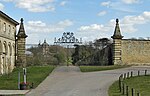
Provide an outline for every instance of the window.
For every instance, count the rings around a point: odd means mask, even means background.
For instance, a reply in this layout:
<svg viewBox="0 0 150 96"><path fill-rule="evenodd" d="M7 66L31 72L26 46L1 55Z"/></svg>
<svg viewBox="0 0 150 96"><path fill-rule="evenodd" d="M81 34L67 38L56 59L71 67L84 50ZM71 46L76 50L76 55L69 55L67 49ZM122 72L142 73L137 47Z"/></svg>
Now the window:
<svg viewBox="0 0 150 96"><path fill-rule="evenodd" d="M3 31L6 32L6 23L4 23L3 27Z"/></svg>
<svg viewBox="0 0 150 96"><path fill-rule="evenodd" d="M1 30L1 19L0 21L0 32Z"/></svg>
<svg viewBox="0 0 150 96"><path fill-rule="evenodd" d="M8 30L8 34L12 33L11 32L11 27L10 24L8 28L10 28Z"/></svg>
<svg viewBox="0 0 150 96"><path fill-rule="evenodd" d="M13 27L12 34L14 37L15 32L15 28Z"/></svg>

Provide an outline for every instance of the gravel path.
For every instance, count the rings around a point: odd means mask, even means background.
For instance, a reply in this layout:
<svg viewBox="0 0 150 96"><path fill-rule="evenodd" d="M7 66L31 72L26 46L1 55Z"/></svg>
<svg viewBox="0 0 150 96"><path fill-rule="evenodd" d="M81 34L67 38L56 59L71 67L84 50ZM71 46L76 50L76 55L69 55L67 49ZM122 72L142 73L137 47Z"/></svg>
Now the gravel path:
<svg viewBox="0 0 150 96"><path fill-rule="evenodd" d="M81 73L79 67L72 66L66 67L68 66L60 66L62 67L57 67L41 84L35 89L31 90L26 96L108 96L107 90L112 83L117 80L120 75L120 74L131 71L143 70L143 74L145 69L146 69L150 70L150 67L133 67L121 69L111 70L107 71L93 72Z"/></svg>

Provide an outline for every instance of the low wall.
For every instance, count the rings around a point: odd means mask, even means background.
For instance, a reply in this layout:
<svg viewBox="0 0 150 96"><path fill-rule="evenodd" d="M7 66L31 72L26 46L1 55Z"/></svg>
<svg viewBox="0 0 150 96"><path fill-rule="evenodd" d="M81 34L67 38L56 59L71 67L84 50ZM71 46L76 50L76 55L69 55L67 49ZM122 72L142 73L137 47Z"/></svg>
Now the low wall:
<svg viewBox="0 0 150 96"><path fill-rule="evenodd" d="M122 51L121 50L122 63L125 64L133 64L144 65L142 64L146 65L150 65L150 40L137 40L123 39L121 43L121 47Z"/></svg>

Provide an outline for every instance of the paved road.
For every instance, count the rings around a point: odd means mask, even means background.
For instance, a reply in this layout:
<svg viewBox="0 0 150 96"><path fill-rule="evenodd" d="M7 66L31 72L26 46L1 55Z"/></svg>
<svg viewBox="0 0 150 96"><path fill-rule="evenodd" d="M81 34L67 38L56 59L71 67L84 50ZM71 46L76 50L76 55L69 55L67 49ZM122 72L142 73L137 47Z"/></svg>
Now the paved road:
<svg viewBox="0 0 150 96"><path fill-rule="evenodd" d="M121 69L105 71L97 72L93 72L81 73L79 68L74 66L68 66L70 67L64 66L60 66L62 67L58 67L43 81L38 87L27 94L25 95L28 96L108 96L107 91L110 85L116 80L117 80L120 74L127 72L133 70L131 71L143 70L143 74L145 69L146 69L150 70L150 67L133 67Z"/></svg>

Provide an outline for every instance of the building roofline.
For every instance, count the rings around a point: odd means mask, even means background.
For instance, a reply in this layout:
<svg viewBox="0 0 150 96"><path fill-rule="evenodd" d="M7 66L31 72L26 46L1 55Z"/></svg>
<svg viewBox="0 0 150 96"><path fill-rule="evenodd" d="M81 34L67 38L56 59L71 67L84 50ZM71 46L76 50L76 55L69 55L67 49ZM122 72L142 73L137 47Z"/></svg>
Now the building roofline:
<svg viewBox="0 0 150 96"><path fill-rule="evenodd" d="M4 12L0 11L0 15L7 19L16 25L19 25L19 23L10 17L6 14Z"/></svg>

